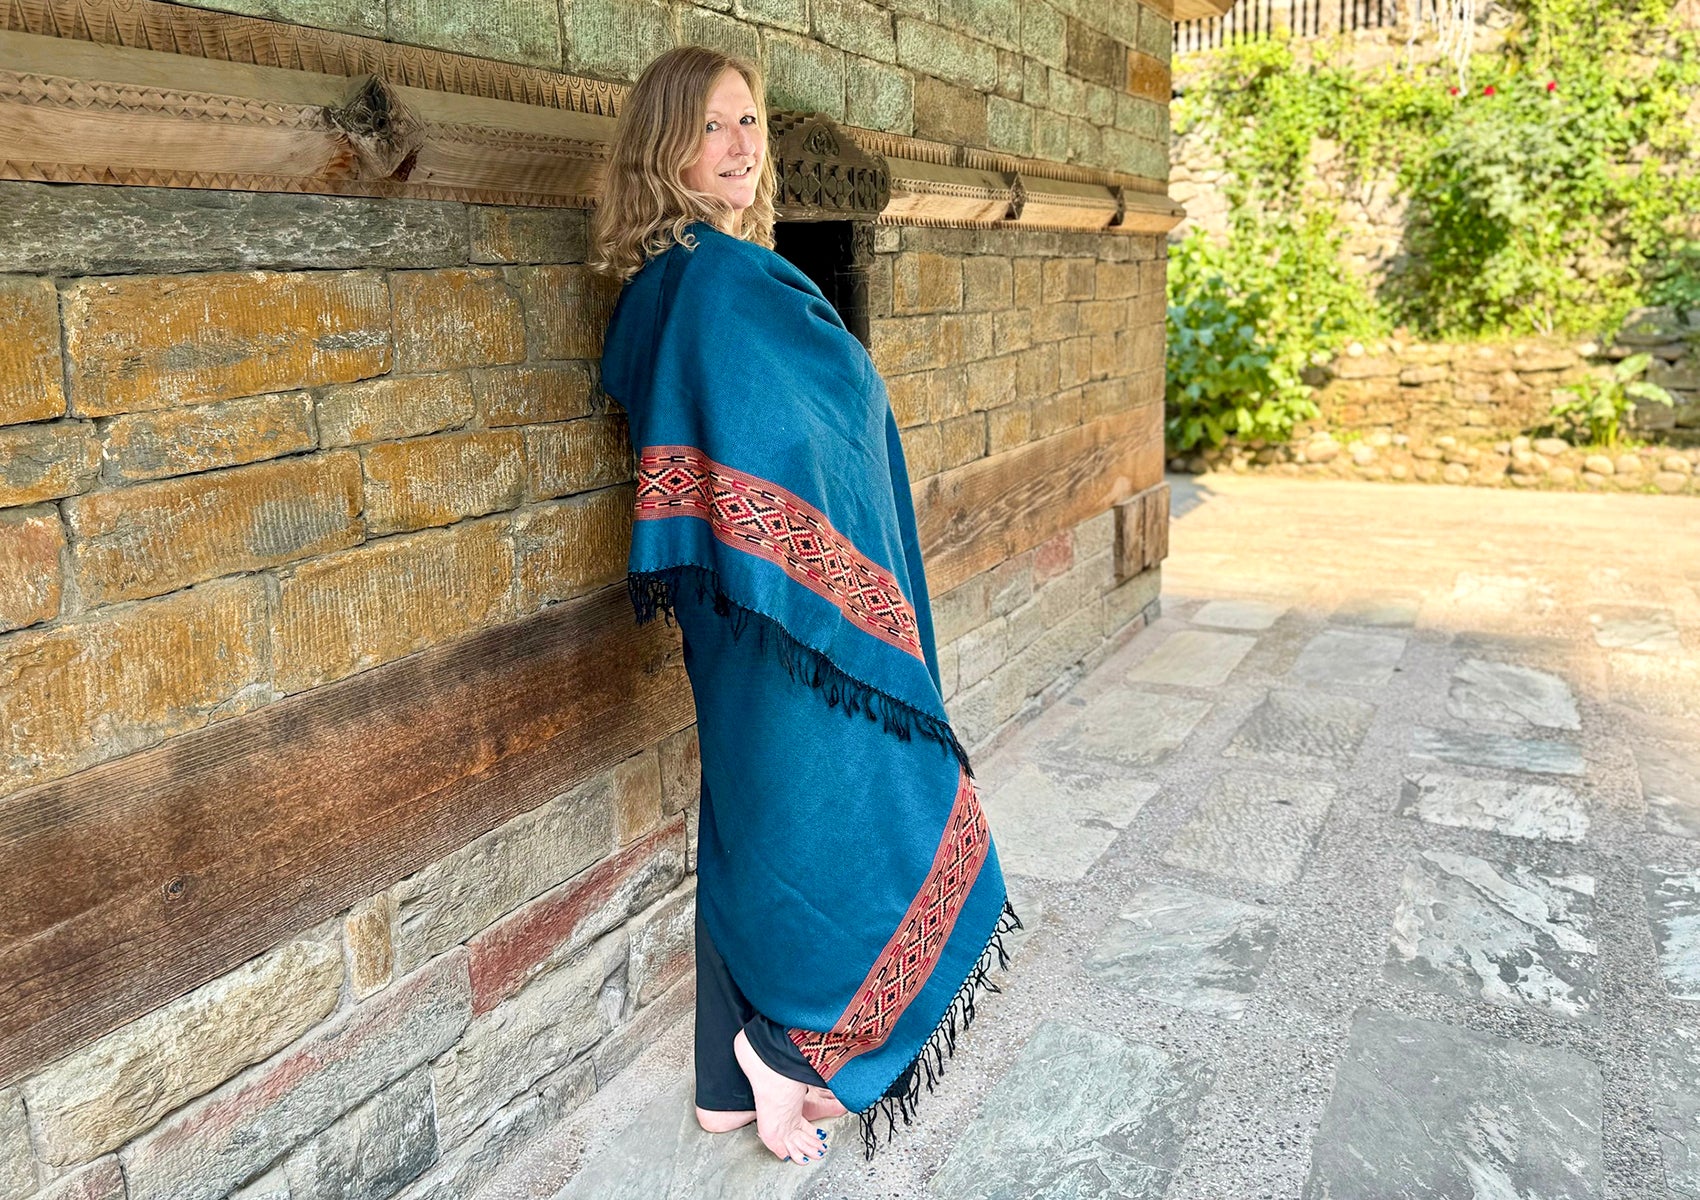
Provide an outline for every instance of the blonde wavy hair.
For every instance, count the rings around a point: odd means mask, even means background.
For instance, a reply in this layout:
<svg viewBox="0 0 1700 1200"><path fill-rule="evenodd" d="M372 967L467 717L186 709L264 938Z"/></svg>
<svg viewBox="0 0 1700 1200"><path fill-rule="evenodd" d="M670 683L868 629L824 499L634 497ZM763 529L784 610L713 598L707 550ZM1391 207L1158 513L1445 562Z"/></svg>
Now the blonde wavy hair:
<svg viewBox="0 0 1700 1200"><path fill-rule="evenodd" d="M616 128L602 191L591 220L589 267L624 283L652 256L677 243L693 249L697 239L683 231L690 222L701 219L724 229L734 212L724 198L688 187L681 174L700 154L708 98L725 69L739 71L753 96L764 148L754 201L742 214L738 237L773 249L775 173L766 142L767 112L761 72L748 60L704 46L685 45L661 53L644 70L625 99Z"/></svg>

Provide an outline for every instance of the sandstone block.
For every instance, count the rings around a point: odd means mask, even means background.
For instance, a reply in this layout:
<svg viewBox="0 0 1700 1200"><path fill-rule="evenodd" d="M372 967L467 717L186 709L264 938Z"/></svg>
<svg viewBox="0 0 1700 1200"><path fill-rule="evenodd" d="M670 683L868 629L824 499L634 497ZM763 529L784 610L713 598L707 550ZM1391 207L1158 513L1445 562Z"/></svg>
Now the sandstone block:
<svg viewBox="0 0 1700 1200"><path fill-rule="evenodd" d="M917 75L914 81L913 119L915 136L939 139L959 139L969 144L985 144L988 134L986 97L978 91L924 75Z"/></svg>
<svg viewBox="0 0 1700 1200"><path fill-rule="evenodd" d="M100 449L92 422L64 421L0 428L0 507L28 504L78 494L94 486L98 473Z"/></svg>
<svg viewBox="0 0 1700 1200"><path fill-rule="evenodd" d="M957 687L962 688L971 687L1005 663L1012 652L1009 624L1005 619L998 618L964 634L950 645L955 649L957 661Z"/></svg>
<svg viewBox="0 0 1700 1200"><path fill-rule="evenodd" d="M913 481L927 478L942 469L942 442L938 426L924 423L901 431L901 440L909 475Z"/></svg>
<svg viewBox="0 0 1700 1200"><path fill-rule="evenodd" d="M1130 48L1127 54L1125 91L1136 98L1167 106L1171 98L1172 84L1170 68L1168 64L1153 56Z"/></svg>
<svg viewBox="0 0 1700 1200"><path fill-rule="evenodd" d="M930 312L959 310L963 303L963 265L960 257L928 252L903 252L893 262L893 313L898 315Z"/></svg>
<svg viewBox="0 0 1700 1200"><path fill-rule="evenodd" d="M508 276L518 290L524 304L530 357L534 360L588 359L601 355L602 335L618 294L618 287L582 265L548 265L544 266L509 268Z"/></svg>
<svg viewBox="0 0 1700 1200"><path fill-rule="evenodd" d="M51 279L6 278L0 280L0 425L42 420L62 415L66 411L60 350L58 294Z"/></svg>
<svg viewBox="0 0 1700 1200"><path fill-rule="evenodd" d="M1066 573L1075 563L1073 530L1065 530L1037 546L1033 566L1034 584L1042 585Z"/></svg>
<svg viewBox="0 0 1700 1200"><path fill-rule="evenodd" d="M362 1103L291 1153L284 1164L289 1200L387 1200L436 1161L438 1149L430 1069L422 1066L397 1083Z"/></svg>
<svg viewBox="0 0 1700 1200"><path fill-rule="evenodd" d="M896 19L897 62L901 65L915 71L982 92L994 91L997 78L996 49L987 43L935 25L899 15Z"/></svg>
<svg viewBox="0 0 1700 1200"><path fill-rule="evenodd" d="M1398 373L1399 383L1403 386L1412 387L1441 382L1446 380L1449 374L1448 369L1442 364L1405 366Z"/></svg>
<svg viewBox="0 0 1700 1200"><path fill-rule="evenodd" d="M336 447L428 434L457 427L471 419L474 410L473 393L466 380L459 375L441 374L377 379L326 389L318 399L318 425L322 445Z"/></svg>
<svg viewBox="0 0 1700 1200"><path fill-rule="evenodd" d="M1100 84L1120 87L1127 82L1126 50L1111 37L1083 21L1068 17L1066 70L1071 74Z"/></svg>
<svg viewBox="0 0 1700 1200"><path fill-rule="evenodd" d="M1587 472L1591 472L1598 475L1609 476L1616 472L1617 466L1610 457L1603 455L1591 455L1585 458L1582 469Z"/></svg>
<svg viewBox="0 0 1700 1200"><path fill-rule="evenodd" d="M0 708L8 718L0 724L0 791L8 791L152 745L172 735L204 725L214 711L237 710L270 694L264 681L264 591L260 580L246 579L210 585L158 601L0 638Z"/></svg>
<svg viewBox="0 0 1700 1200"><path fill-rule="evenodd" d="M104 416L338 383L382 374L391 368L389 295L381 276L373 272L319 273L250 272L89 280L69 287L64 299L66 345L69 353L72 409L82 416Z"/></svg>
<svg viewBox="0 0 1700 1200"><path fill-rule="evenodd" d="M471 431L379 444L362 452L366 523L371 534L383 534L449 524L461 519L515 507L524 491L525 439L518 431Z"/></svg>
<svg viewBox="0 0 1700 1200"><path fill-rule="evenodd" d="M350 988L356 998L361 999L389 985L394 975L394 955L392 933L395 911L393 897L387 892L356 904L344 918L343 942Z"/></svg>
<svg viewBox="0 0 1700 1200"><path fill-rule="evenodd" d="M634 80L644 65L677 42L675 24L679 19L672 6L647 0L632 0L619 6L571 5L561 12L568 22L565 69L610 78ZM729 8L732 0L715 0L713 7Z"/></svg>
<svg viewBox="0 0 1700 1200"><path fill-rule="evenodd" d="M673 814L683 810L698 799L700 791L700 747L695 724L666 737L658 746L662 786L662 809L664 814Z"/></svg>
<svg viewBox="0 0 1700 1200"><path fill-rule="evenodd" d="M625 1004L628 943L622 930L604 937L570 964L540 976L500 1006L473 1019L458 1044L431 1067L442 1139L452 1145L468 1135L507 1103L590 1048L610 1030Z"/></svg>
<svg viewBox="0 0 1700 1200"><path fill-rule="evenodd" d="M587 945L661 899L684 879L686 866L686 819L679 813L653 833L524 904L468 940L474 1014L486 1013L525 987L529 981L577 957Z"/></svg>
<svg viewBox="0 0 1700 1200"><path fill-rule="evenodd" d="M153 1127L166 1114L290 1044L336 1008L343 974L340 954L333 946L301 939L278 948L103 1037L24 1082L21 1088L36 1127L38 1150L44 1160L60 1168L74 1165L116 1148Z"/></svg>
<svg viewBox="0 0 1700 1200"><path fill-rule="evenodd" d="M1031 406L1025 403L1015 403L992 409L987 413L988 425L988 454L995 454L1026 443L1032 438L1031 419Z"/></svg>
<svg viewBox="0 0 1700 1200"><path fill-rule="evenodd" d="M1390 356L1374 356L1366 355L1358 357L1343 354L1331 366L1337 378L1344 380L1390 379L1398 377L1404 368L1399 360Z"/></svg>
<svg viewBox="0 0 1700 1200"><path fill-rule="evenodd" d="M309 393L299 392L253 397L179 409L120 415L106 424L103 433L104 474L110 482L136 482L245 464L309 450L316 444L312 426L313 403Z"/></svg>
<svg viewBox="0 0 1700 1200"><path fill-rule="evenodd" d="M338 451L323 455L259 464L91 494L68 502L64 509L72 537L73 568L85 607L157 595L222 575L279 565L350 546L362 537L359 461L353 453Z"/></svg>
<svg viewBox="0 0 1700 1200"><path fill-rule="evenodd" d="M632 781L616 790L615 826L618 845L627 845L652 832L660 825L662 817L662 793L659 757L653 749L646 749L629 758L618 768L631 776Z"/></svg>
<svg viewBox="0 0 1700 1200"><path fill-rule="evenodd" d="M917 371L884 380L893 414L900 428L906 428L929 420L932 389L933 371Z"/></svg>
<svg viewBox="0 0 1700 1200"><path fill-rule="evenodd" d="M634 1007L648 1004L689 975L694 967L695 880L687 882L680 891L657 904L632 923L628 992Z"/></svg>
<svg viewBox="0 0 1700 1200"><path fill-rule="evenodd" d="M499 269L462 268L430 271L393 273L389 279L395 307L396 369L408 372L424 372L521 361L525 358L524 316L518 298Z"/></svg>
<svg viewBox="0 0 1700 1200"><path fill-rule="evenodd" d="M963 384L958 386L960 411L995 409L1014 403L1018 398L1017 386L1020 372L1020 359L1015 356L1006 355L1001 357L973 362L966 365ZM935 406L934 419L944 416L948 410Z"/></svg>
<svg viewBox="0 0 1700 1200"><path fill-rule="evenodd" d="M464 54L558 68L561 62L562 46L558 11L550 0L509 0L497 6L472 8L445 0L394 0L388 6L388 36L398 41L441 48Z"/></svg>
<svg viewBox="0 0 1700 1200"><path fill-rule="evenodd" d="M694 977L688 976L636 1012L631 1018L604 1038L591 1052L596 1079L604 1086L648 1048L682 1021L690 1019L696 993Z"/></svg>
<svg viewBox="0 0 1700 1200"><path fill-rule="evenodd" d="M939 427L941 438L941 468L945 469L973 461L985 455L987 421L984 413L970 413L964 416L943 422Z"/></svg>
<svg viewBox="0 0 1700 1200"><path fill-rule="evenodd" d="M516 549L520 582L519 609L527 612L548 603L569 599L624 578L630 549L634 487L623 484L524 511L516 520Z"/></svg>
<svg viewBox="0 0 1700 1200"><path fill-rule="evenodd" d="M865 0L813 0L810 13L814 37L831 45L879 61L892 62L896 55L896 46L891 14L886 10Z"/></svg>
<svg viewBox="0 0 1700 1200"><path fill-rule="evenodd" d="M1088 300L1092 298L1096 280L1096 259L1084 257L1059 257L1042 260L1042 294L1044 302L1048 304L1072 300Z"/></svg>
<svg viewBox="0 0 1700 1200"><path fill-rule="evenodd" d="M475 205L468 208L471 225L470 258L471 262L519 264L580 262L586 255L588 212L580 209L514 208Z"/></svg>
<svg viewBox="0 0 1700 1200"><path fill-rule="evenodd" d="M119 1153L132 1200L216 1200L284 1153L366 1099L448 1049L460 1037L471 1015L465 951L445 954L373 999L347 1011L304 1043L209 1096L182 1109Z"/></svg>
<svg viewBox="0 0 1700 1200"><path fill-rule="evenodd" d="M119 1160L113 1155L88 1164L73 1172L56 1180L32 1196L29 1200L125 1200L126 1192Z"/></svg>
<svg viewBox="0 0 1700 1200"><path fill-rule="evenodd" d="M274 621L276 685L287 694L329 682L512 617L513 551L506 517L458 524L452 528L390 538L302 565L280 579Z"/></svg>
<svg viewBox="0 0 1700 1200"><path fill-rule="evenodd" d="M36 1159L31 1148L28 1118L20 1095L16 1087L0 1091L0 1195L23 1196L34 1192L38 1182Z"/></svg>
<svg viewBox="0 0 1700 1200"><path fill-rule="evenodd" d="M1666 471L1660 471L1653 474L1651 482L1661 493L1674 494L1682 492L1689 482L1690 476L1681 473Z"/></svg>
<svg viewBox="0 0 1700 1200"><path fill-rule="evenodd" d="M525 430L527 478L526 492L528 500L543 500L628 482L635 478L635 460L625 416L617 414L582 418L564 423L530 427Z"/></svg>
<svg viewBox="0 0 1700 1200"><path fill-rule="evenodd" d="M913 102L914 80L909 72L851 54L846 59L846 119L851 125L909 135L913 130Z"/></svg>
<svg viewBox="0 0 1700 1200"><path fill-rule="evenodd" d="M60 555L65 545L64 533L57 511L50 507L0 511L0 632L51 619L59 614L61 597Z"/></svg>
<svg viewBox="0 0 1700 1200"><path fill-rule="evenodd" d="M472 372L472 384L479 412L485 424L494 427L565 421L590 415L592 387L588 365L583 362L571 362L559 365L514 367Z"/></svg>
<svg viewBox="0 0 1700 1200"><path fill-rule="evenodd" d="M1010 258L990 255L971 255L961 261L963 277L963 308L973 311L1005 309L1011 306L1013 295L1012 266Z"/></svg>
<svg viewBox="0 0 1700 1200"><path fill-rule="evenodd" d="M624 762L602 772L543 805L514 818L391 888L397 914L394 932L397 970L407 972L433 955L460 944L510 912L606 856L615 848L614 814L626 789L659 786L653 768L647 775Z"/></svg>

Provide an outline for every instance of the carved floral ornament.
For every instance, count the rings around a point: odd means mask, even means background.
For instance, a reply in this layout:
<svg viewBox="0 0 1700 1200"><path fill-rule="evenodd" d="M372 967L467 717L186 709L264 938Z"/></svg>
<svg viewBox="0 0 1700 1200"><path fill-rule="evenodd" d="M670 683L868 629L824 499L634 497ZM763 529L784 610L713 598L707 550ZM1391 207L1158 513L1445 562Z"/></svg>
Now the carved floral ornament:
<svg viewBox="0 0 1700 1200"><path fill-rule="evenodd" d="M409 197L521 205L588 207L597 195L624 87L543 70L144 0L0 0L0 179ZM983 227L1009 226L1145 233L1165 232L1185 216L1157 181L840 126L823 114L771 111L770 141L778 182L776 207L784 220L844 219Z"/></svg>

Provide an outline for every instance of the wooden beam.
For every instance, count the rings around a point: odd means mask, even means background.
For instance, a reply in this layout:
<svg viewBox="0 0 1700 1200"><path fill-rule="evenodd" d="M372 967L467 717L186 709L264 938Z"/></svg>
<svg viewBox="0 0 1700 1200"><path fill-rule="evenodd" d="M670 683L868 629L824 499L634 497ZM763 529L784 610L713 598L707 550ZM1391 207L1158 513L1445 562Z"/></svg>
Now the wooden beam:
<svg viewBox="0 0 1700 1200"><path fill-rule="evenodd" d="M1120 583L1158 564L1168 556L1170 516L1170 490L1166 480L1144 490L1115 505L1116 531L1114 550L1114 568L1116 581Z"/></svg>
<svg viewBox="0 0 1700 1200"><path fill-rule="evenodd" d="M931 593L936 596L1162 480L1163 453L1161 413L1147 405L1134 408L926 479L914 486L918 529Z"/></svg>
<svg viewBox="0 0 1700 1200"><path fill-rule="evenodd" d="M294 697L8 799L0 812L0 1050L0 1086L189 991L451 852L476 837L690 723L694 713L676 630L658 622L636 626L622 585Z"/></svg>

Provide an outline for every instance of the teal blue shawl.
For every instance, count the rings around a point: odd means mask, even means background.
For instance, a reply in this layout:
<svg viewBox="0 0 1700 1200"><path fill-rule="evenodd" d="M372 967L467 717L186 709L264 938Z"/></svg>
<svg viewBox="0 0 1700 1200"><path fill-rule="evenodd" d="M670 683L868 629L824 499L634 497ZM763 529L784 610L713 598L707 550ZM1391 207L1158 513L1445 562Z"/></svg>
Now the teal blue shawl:
<svg viewBox="0 0 1700 1200"><path fill-rule="evenodd" d="M888 1135L942 1068L994 956L1004 961L999 934L1017 925L969 767L942 700L931 613L904 455L884 385L867 352L812 281L781 255L699 221L687 227L695 246L675 245L652 257L623 288L605 335L601 386L627 410L638 469L628 584L639 622L663 612L679 623L697 714L702 766L697 903L734 979L759 1011L792 1030L792 1040L847 1108L860 1113L870 1155L882 1113Z"/></svg>

